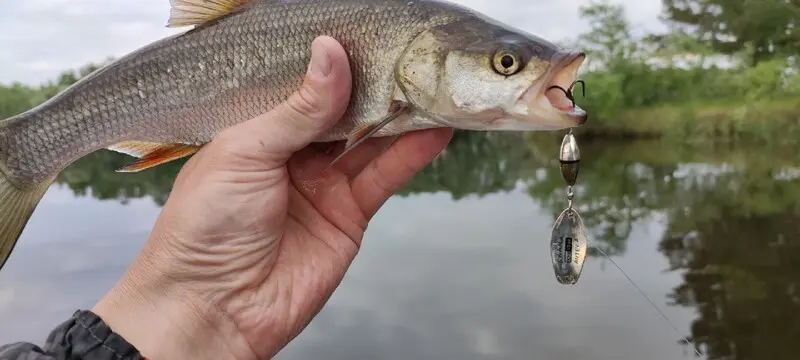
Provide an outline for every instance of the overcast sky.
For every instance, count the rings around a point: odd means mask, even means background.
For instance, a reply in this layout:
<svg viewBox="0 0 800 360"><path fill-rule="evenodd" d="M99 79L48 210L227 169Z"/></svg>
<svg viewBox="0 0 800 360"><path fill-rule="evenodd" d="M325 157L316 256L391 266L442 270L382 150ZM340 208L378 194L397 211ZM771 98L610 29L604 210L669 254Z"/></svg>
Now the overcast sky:
<svg viewBox="0 0 800 360"><path fill-rule="evenodd" d="M99 62L110 56L118 57L149 43L184 29L168 29L164 26L169 14L169 0L27 0L23 1L4 1L0 17L0 82L5 84L15 81L33 84L41 83L54 78L64 69L77 68L91 62ZM588 28L578 17L578 6L590 0L453 0L503 21L557 42L572 37ZM657 19L661 6L661 0L611 0L626 5L627 15L636 28L643 29L662 29Z"/></svg>

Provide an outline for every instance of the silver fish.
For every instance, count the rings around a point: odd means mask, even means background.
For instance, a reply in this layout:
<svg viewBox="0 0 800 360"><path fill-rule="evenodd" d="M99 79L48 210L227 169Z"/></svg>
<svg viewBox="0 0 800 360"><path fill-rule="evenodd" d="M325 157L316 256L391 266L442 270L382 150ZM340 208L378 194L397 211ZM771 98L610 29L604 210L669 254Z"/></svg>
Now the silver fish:
<svg viewBox="0 0 800 360"><path fill-rule="evenodd" d="M508 26L462 6L431 0L172 0L168 27L193 26L185 32L151 43L99 69L46 102L22 114L0 122L0 267L4 265L31 214L58 173L77 159L104 147L139 158L121 171L138 171L192 154L226 128L265 113L288 98L301 85L312 40L321 34L335 37L347 51L353 75L352 97L344 117L319 141L348 140L344 154L365 138L396 135L426 128L448 127L471 130L535 131L564 129L584 124L587 113L569 102L563 93L547 90L552 85L569 88L585 58L584 52L563 49L543 39Z"/></svg>

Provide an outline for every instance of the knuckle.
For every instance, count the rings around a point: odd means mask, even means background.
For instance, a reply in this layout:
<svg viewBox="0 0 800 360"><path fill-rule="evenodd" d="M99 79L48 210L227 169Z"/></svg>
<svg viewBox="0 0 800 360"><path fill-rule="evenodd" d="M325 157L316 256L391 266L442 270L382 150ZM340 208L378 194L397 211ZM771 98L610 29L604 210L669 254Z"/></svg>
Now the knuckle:
<svg viewBox="0 0 800 360"><path fill-rule="evenodd" d="M236 129L228 128L229 129L222 130L212 141L209 145L213 148L221 150L229 151L231 149L236 147L242 140L240 135L238 135Z"/></svg>
<svg viewBox="0 0 800 360"><path fill-rule="evenodd" d="M408 161L406 157L402 155L397 147L393 147L392 150L394 156L397 160L398 165L404 173L414 174L420 170L419 168L414 166Z"/></svg>
<svg viewBox="0 0 800 360"><path fill-rule="evenodd" d="M380 162L376 161L371 164L373 171L372 171L374 175L371 180L374 187L384 194L390 194L392 191L393 184L389 183L390 177L386 176L384 170L380 164Z"/></svg>
<svg viewBox="0 0 800 360"><path fill-rule="evenodd" d="M261 162L274 156L275 148L269 144L269 140L264 138L259 134L244 128L231 127L220 132L214 140L207 145L208 149L206 156L209 162L213 162L223 167L230 167L240 165L244 163L252 164Z"/></svg>
<svg viewBox="0 0 800 360"><path fill-rule="evenodd" d="M229 128L221 131L207 146L211 153L209 156L215 159L220 156L224 158L241 152L242 145L247 142L245 138L243 140L242 133L233 128Z"/></svg>
<svg viewBox="0 0 800 360"><path fill-rule="evenodd" d="M296 115L303 117L314 118L319 116L324 110L323 102L320 95L316 91L306 86L302 86L295 94L295 96L290 97L286 104Z"/></svg>
<svg viewBox="0 0 800 360"><path fill-rule="evenodd" d="M231 142L235 142L237 137L237 132L238 128L234 127L228 127L219 131L212 141L217 144L225 144Z"/></svg>

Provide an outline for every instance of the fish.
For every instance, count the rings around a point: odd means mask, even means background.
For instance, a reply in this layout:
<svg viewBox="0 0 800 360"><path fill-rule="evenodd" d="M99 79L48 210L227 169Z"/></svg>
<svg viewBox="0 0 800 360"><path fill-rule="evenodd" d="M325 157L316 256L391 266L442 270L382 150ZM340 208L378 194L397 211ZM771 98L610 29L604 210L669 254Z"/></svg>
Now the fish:
<svg viewBox="0 0 800 360"><path fill-rule="evenodd" d="M136 160L116 171L137 172L194 154L223 130L269 111L300 87L310 56L310 44L316 37L326 35L334 38L345 48L352 71L352 93L342 119L314 142L347 141L341 157L367 138L393 136L417 130L443 127L480 131L551 131L584 125L588 116L563 90L572 86L587 55L582 51L562 47L459 4L437 0L171 0L167 27L188 29L143 46L101 67L41 104L14 117L0 121L0 270L5 265L31 215L58 174L68 165L87 154L104 149L131 155Z"/></svg>

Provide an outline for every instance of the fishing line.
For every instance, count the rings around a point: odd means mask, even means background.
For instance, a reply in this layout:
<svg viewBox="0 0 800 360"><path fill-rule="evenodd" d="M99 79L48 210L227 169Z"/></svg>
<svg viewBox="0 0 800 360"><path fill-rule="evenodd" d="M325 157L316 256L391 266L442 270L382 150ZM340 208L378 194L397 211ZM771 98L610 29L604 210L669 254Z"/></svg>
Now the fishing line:
<svg viewBox="0 0 800 360"><path fill-rule="evenodd" d="M637 290L650 304L672 328L677 336L681 337L693 350L696 355L702 358L702 355L696 347L689 341L687 337L680 335L680 332L677 328L658 307L620 266L609 256L601 249L597 246L592 243L595 249L605 256L627 279Z"/></svg>
<svg viewBox="0 0 800 360"><path fill-rule="evenodd" d="M590 244L615 266L654 309L659 313L661 317L686 344L690 346L698 357L703 357L695 345L689 341L687 337L681 335L678 329L655 303L645 293L627 273L607 254L601 248L597 246L581 231L576 232L570 228L566 236L555 236L564 235L559 227L562 223L564 214L571 210L574 214L571 219L578 224L569 224L583 230L582 220L572 208L572 190L577 174L577 162L581 159L570 128L570 132L562 142L561 157L560 156L562 175L569 186L567 198L569 206L559 218L554 226L554 232L553 241L556 246L565 245L559 242L566 238L569 243L563 248L572 248L572 240L577 240L574 236L584 239ZM575 267L568 267L565 274L559 272L560 268L556 266L556 277L560 282L574 284L580 275L580 268L576 271ZM576 85L581 83L582 94L585 98L585 84L583 80L575 80L566 90L558 85L549 86L546 91L554 88L562 91L568 99L572 101L573 106L576 106L573 92ZM565 165L571 165L576 168L565 172ZM571 154L574 159L563 159L565 153ZM565 149L565 145L573 144L574 149ZM562 259L554 255L554 265L557 263L555 259Z"/></svg>

